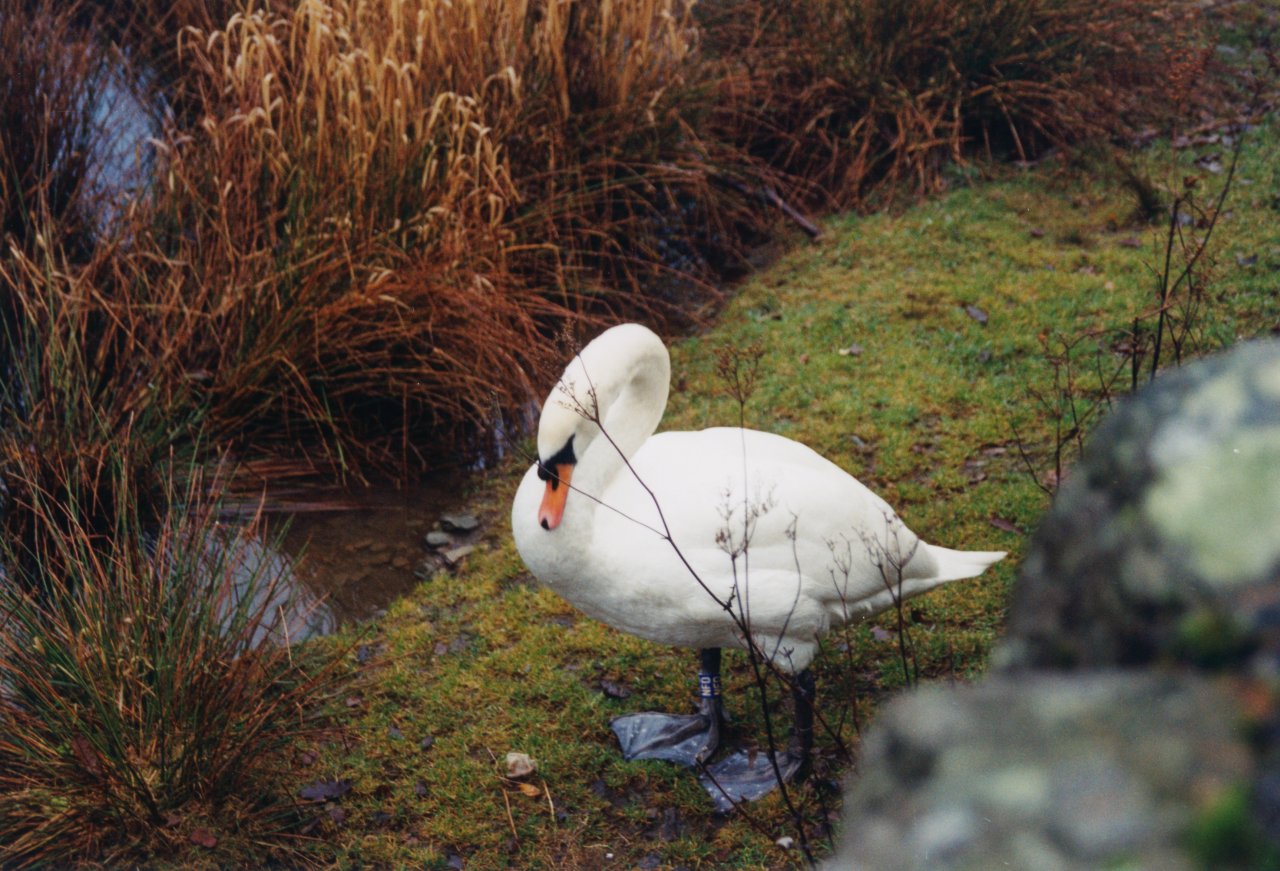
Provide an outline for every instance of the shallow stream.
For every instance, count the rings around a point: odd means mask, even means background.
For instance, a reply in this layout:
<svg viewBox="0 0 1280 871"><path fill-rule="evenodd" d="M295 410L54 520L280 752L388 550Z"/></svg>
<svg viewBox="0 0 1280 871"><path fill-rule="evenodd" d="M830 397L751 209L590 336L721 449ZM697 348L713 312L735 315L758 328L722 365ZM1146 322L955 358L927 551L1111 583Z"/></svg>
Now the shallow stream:
<svg viewBox="0 0 1280 871"><path fill-rule="evenodd" d="M296 576L309 592L319 595L340 624L370 619L382 613L395 599L408 593L420 580L418 572L434 570L448 547L432 552L424 540L443 515L461 512L460 477L440 478L402 489L383 487L344 494L339 508L273 515L268 520L269 535L276 535L287 526L283 542L284 551L294 562ZM456 532L453 537L459 546L466 543L468 535Z"/></svg>

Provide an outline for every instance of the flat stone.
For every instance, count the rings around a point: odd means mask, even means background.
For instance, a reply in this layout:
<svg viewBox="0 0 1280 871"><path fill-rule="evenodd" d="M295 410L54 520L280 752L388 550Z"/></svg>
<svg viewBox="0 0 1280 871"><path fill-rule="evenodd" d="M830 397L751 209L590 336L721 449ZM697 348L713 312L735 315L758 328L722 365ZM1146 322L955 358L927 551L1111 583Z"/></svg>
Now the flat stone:
<svg viewBox="0 0 1280 871"><path fill-rule="evenodd" d="M445 550L441 552L444 559L451 566L455 565L475 550L475 547L471 545L463 545Z"/></svg>
<svg viewBox="0 0 1280 871"><path fill-rule="evenodd" d="M446 514L441 516L440 521L441 525L445 531L452 531L466 533L476 530L480 525L478 520L474 515L468 514Z"/></svg>
<svg viewBox="0 0 1280 871"><path fill-rule="evenodd" d="M438 530L434 530L427 532L424 539L426 546L430 549L436 549L449 546L454 542L453 536L446 532Z"/></svg>

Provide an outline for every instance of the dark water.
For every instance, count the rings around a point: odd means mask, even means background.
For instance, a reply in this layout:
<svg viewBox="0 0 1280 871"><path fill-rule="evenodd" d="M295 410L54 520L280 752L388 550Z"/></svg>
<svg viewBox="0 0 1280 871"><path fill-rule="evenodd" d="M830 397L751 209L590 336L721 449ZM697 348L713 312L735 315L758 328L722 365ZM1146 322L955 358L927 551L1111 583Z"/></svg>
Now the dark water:
<svg viewBox="0 0 1280 871"><path fill-rule="evenodd" d="M442 514L461 509L460 477L433 481L403 489L382 488L344 494L343 510L309 511L271 519L268 524L278 531L287 524L282 550L293 562L294 574L304 591L320 596L337 622L354 622L377 616L398 598L410 592L419 581L429 554L423 539Z"/></svg>
<svg viewBox="0 0 1280 871"><path fill-rule="evenodd" d="M460 474L407 488L381 487L314 500L294 499L295 494L266 494L267 530L261 541L249 543L243 555L246 589L255 571L278 581L275 595L293 638L332 631L337 624L374 618L397 598L408 593L419 580L417 572L435 569L435 562L423 568L429 554L422 539L441 514L461 508ZM144 187L155 160L154 139L160 137L165 106L144 103L144 88L120 71L106 77L94 93L91 109L97 133L93 150L93 193L100 207L99 220L105 229ZM256 504L228 505L229 519L254 513ZM507 441L500 428L489 453L498 458Z"/></svg>
<svg viewBox="0 0 1280 871"><path fill-rule="evenodd" d="M99 206L98 219L102 230L110 226L145 185L154 163L156 149L151 142L162 135L160 119L166 112L159 102L146 103L141 96L142 85L129 79L123 71L117 70L104 77L93 93L90 111L96 132L91 149L91 194Z"/></svg>

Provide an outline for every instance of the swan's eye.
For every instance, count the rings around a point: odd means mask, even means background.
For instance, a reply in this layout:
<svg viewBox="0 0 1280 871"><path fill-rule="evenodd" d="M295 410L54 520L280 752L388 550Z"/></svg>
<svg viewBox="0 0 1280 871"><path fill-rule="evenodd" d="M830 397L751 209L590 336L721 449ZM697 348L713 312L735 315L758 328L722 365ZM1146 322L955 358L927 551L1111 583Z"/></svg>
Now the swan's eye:
<svg viewBox="0 0 1280 871"><path fill-rule="evenodd" d="M538 456L538 475L541 480L548 480L552 485L552 489L559 487L559 477L556 473L557 466L570 466L577 465L577 457L573 455L573 438L571 434L563 448L547 461Z"/></svg>
<svg viewBox="0 0 1280 871"><path fill-rule="evenodd" d="M545 481L551 481L553 490L559 485L559 477L554 470L560 465L576 465L577 459L573 450L573 436L571 436L563 448L550 458L545 461L539 458L536 465L538 479Z"/></svg>

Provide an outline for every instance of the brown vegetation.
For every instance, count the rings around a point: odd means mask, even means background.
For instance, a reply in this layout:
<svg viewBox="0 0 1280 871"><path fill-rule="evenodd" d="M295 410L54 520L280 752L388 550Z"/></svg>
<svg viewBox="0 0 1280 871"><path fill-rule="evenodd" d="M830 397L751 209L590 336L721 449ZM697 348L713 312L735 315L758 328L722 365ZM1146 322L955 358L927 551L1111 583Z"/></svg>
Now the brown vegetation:
<svg viewBox="0 0 1280 871"><path fill-rule="evenodd" d="M1177 110L1179 96L1170 77L1174 67L1188 74L1180 83L1191 84L1208 49L1201 44L1201 14L1196 4L1155 0L1094 3L1083 0L962 0L826 0L781 4L748 0L709 3L705 30L713 51L730 62L747 83L739 86L751 98L723 100L716 130L777 168L808 180L827 202L843 207L860 205L884 186L904 185L923 194L941 188L944 169L974 152L1029 160L1048 147L1106 135L1126 135Z"/></svg>
<svg viewBox="0 0 1280 871"><path fill-rule="evenodd" d="M77 508L82 489L73 479L61 493L38 493L30 511L35 523L47 527L33 552L9 542L2 550L7 576L0 593L0 832L0 853L6 867L85 860L113 862L180 851L206 827L253 841L266 837L275 842L296 822L296 800L278 787L293 742L314 730L332 667L280 643L263 643L288 631L279 611L282 578L251 544L256 531L219 528L215 506L203 494L211 485L198 470L168 471L165 479L186 478L187 490L166 493L169 509L158 518L121 504L110 529L87 526ZM102 474L129 480L127 455L107 456Z"/></svg>
<svg viewBox="0 0 1280 871"><path fill-rule="evenodd" d="M554 3L477 0L454 4L312 1L295 6L188 4L140 12L111 27L129 57L156 64L152 95L175 109L160 136L150 188L86 249L73 243L58 167L24 181L24 202L48 202L40 256L26 244L5 285L9 312L49 306L41 299L72 285L99 314L85 317L94 331L119 324L169 413L202 420L208 440L253 454L312 455L357 476L376 470L410 473L462 445L498 411L516 415L554 356L538 352L566 321L641 312L658 322L688 316L694 298L770 223L774 202L824 192L833 203L856 204L880 183L905 181L922 190L937 188L944 163L976 145L1030 155L1043 144L1119 128L1150 98L1192 25L1189 11L1147 0L1097 6L1082 3L902 4L841 0L804 4L707 3L700 22L680 0ZM74 44L85 46L92 6L57 19ZM100 54L64 71L61 79L91 83ZM9 136L3 153L15 165L33 165ZM50 114L45 140L75 125ZM179 27L166 48L156 30L164 21Z"/></svg>

